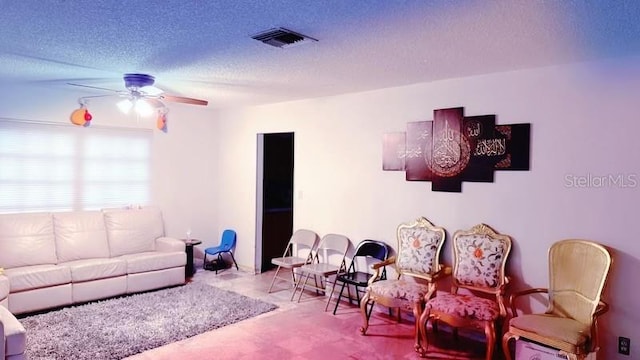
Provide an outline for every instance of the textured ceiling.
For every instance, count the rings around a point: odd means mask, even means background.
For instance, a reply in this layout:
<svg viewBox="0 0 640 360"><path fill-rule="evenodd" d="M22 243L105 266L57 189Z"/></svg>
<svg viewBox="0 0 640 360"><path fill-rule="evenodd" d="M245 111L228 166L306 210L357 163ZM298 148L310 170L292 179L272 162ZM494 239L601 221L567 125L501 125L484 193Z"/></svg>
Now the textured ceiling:
<svg viewBox="0 0 640 360"><path fill-rule="evenodd" d="M171 94L205 99L215 108L276 102L397 86L472 75L640 54L640 0L605 1L481 0L376 0L274 0L270 1L216 0L203 1L79 0L0 0L0 80L22 82L63 89L71 82L120 90L124 88L121 74L133 72L149 73L156 77L156 85ZM320 40L286 48L275 48L252 39L251 35L275 27L284 27ZM87 89L87 96L100 92Z"/></svg>

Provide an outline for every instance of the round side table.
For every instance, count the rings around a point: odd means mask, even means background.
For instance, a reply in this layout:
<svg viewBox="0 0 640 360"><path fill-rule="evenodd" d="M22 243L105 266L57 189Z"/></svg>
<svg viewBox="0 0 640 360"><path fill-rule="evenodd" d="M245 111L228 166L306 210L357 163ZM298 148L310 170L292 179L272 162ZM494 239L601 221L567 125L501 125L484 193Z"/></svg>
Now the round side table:
<svg viewBox="0 0 640 360"><path fill-rule="evenodd" d="M185 279L190 279L195 273L194 259L194 255L193 250L195 245L198 245L202 243L202 241L195 239L180 239L185 242L185 250L187 257L187 262L185 268Z"/></svg>

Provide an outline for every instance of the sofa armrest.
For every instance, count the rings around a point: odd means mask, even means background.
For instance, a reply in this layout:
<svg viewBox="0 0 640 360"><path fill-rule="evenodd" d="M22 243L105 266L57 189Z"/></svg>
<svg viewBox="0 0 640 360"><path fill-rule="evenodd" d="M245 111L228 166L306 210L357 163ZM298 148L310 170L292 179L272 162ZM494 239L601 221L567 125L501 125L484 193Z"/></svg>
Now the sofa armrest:
<svg viewBox="0 0 640 360"><path fill-rule="evenodd" d="M2 317L0 317L0 341L1 339L0 348L0 359L5 359L5 347L6 341L5 336L4 325Z"/></svg>
<svg viewBox="0 0 640 360"><path fill-rule="evenodd" d="M26 343L26 330L20 322L8 309L3 306L0 306L0 339L2 339L2 343L0 346L0 359L5 359L7 353L12 354L11 358L24 358L24 356L19 356L24 354Z"/></svg>
<svg viewBox="0 0 640 360"><path fill-rule="evenodd" d="M10 291L10 282L8 278L4 275L0 275L0 305L6 305L6 301L9 295Z"/></svg>
<svg viewBox="0 0 640 360"><path fill-rule="evenodd" d="M185 252L185 245L184 241L177 239L169 237L160 237L155 240L156 244L156 250L162 252L169 252L180 251Z"/></svg>

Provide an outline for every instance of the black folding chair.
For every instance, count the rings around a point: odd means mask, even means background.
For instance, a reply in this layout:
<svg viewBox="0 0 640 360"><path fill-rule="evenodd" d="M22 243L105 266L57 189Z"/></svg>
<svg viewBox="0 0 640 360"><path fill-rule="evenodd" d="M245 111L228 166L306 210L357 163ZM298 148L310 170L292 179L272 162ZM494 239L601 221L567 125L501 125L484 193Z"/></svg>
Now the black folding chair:
<svg viewBox="0 0 640 360"><path fill-rule="evenodd" d="M360 305L360 292L364 292L374 274L371 265L375 262L383 261L387 259L389 253L389 249L388 245L381 241L367 239L360 242L356 247L353 257L349 266L346 271L336 275L336 285L341 282L342 283L339 295L336 301L333 313L335 315L339 304L344 292L345 287L347 288L349 303L353 305L350 289L352 285L355 289L357 304ZM374 281L386 279L386 268L383 268L380 277ZM328 307L335 289L335 285L327 302L326 308ZM370 308L368 315L372 312Z"/></svg>

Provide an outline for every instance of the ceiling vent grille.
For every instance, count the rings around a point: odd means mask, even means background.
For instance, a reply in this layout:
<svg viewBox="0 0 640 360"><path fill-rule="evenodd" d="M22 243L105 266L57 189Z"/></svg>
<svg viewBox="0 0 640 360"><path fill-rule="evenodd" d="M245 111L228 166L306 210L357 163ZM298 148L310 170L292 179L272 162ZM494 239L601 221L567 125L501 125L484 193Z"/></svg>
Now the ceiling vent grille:
<svg viewBox="0 0 640 360"><path fill-rule="evenodd" d="M272 28L274 29L267 30L251 36L254 39L275 47L281 48L288 47L318 40L295 32L284 28Z"/></svg>

